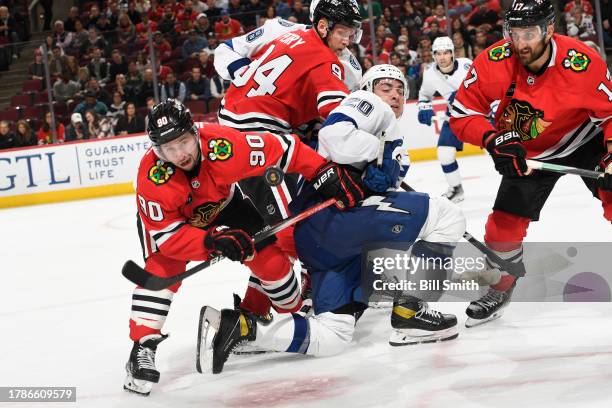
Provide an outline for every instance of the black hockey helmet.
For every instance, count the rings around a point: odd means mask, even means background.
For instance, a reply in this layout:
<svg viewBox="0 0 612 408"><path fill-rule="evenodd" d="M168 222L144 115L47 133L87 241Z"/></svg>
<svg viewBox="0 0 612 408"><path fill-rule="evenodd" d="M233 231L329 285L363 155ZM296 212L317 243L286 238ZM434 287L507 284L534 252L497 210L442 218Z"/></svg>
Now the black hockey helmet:
<svg viewBox="0 0 612 408"><path fill-rule="evenodd" d="M313 7L311 19L315 27L321 18L326 18L328 22L330 31L335 24L341 24L346 26L355 28L360 35L361 29L361 23L362 19L360 14L358 5L355 0L313 0Z"/></svg>
<svg viewBox="0 0 612 408"><path fill-rule="evenodd" d="M176 139L186 133L191 132L197 135L197 130L192 119L190 111L178 100L172 99L167 100L155 105L148 115L148 121L147 132L150 139L154 145L158 146Z"/></svg>
<svg viewBox="0 0 612 408"><path fill-rule="evenodd" d="M507 30L512 27L518 27L539 26L543 29L543 33L548 24L554 24L555 18L555 11L552 2L549 0L513 0L509 8L506 12L504 18L504 28Z"/></svg>

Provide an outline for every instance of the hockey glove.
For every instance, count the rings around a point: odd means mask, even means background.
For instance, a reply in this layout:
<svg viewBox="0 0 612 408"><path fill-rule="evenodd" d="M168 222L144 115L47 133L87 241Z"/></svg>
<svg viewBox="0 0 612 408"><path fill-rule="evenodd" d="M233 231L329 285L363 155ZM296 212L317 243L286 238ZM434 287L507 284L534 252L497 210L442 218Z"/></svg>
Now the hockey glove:
<svg viewBox="0 0 612 408"><path fill-rule="evenodd" d="M597 179L597 187L605 191L612 191L612 153L609 152L604 155L595 170L598 171L604 172L605 174Z"/></svg>
<svg viewBox="0 0 612 408"><path fill-rule="evenodd" d="M503 176L523 176L527 174L528 168L526 161L526 151L521 142L520 136L515 131L503 131L499 132L486 132L483 138L483 145L490 154L494 162L496 170Z"/></svg>
<svg viewBox="0 0 612 408"><path fill-rule="evenodd" d="M382 165L380 168L374 164L370 164L366 167L366 171L363 183L368 189L375 193L380 193L385 192L390 188L396 187L401 171L401 167L399 161L393 158L393 153L396 148L402 144L402 140L396 140L392 142L386 142Z"/></svg>
<svg viewBox="0 0 612 408"><path fill-rule="evenodd" d="M237 261L241 262L251 260L254 255L255 249L253 240L246 232L240 229L233 229L226 226L216 226L209 230L204 241L205 247L209 250L220 254L233 261Z"/></svg>
<svg viewBox="0 0 612 408"><path fill-rule="evenodd" d="M434 112L432 108L431 104L420 104L419 106L418 117L418 121L422 124L429 126L431 126L433 115L434 117Z"/></svg>
<svg viewBox="0 0 612 408"><path fill-rule="evenodd" d="M332 162L323 165L312 179L313 186L325 199L334 198L337 200L336 207L342 210L348 208L353 207L365 198L365 193L363 188L360 174Z"/></svg>

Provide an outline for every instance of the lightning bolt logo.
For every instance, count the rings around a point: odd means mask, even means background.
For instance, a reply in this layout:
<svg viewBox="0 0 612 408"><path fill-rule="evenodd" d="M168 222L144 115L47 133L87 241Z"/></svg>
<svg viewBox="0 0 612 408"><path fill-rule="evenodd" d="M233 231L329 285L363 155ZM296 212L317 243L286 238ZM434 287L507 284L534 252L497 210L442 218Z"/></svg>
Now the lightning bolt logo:
<svg viewBox="0 0 612 408"><path fill-rule="evenodd" d="M361 206L363 207L370 206L377 206L376 210L379 211L394 212L406 214L410 215L412 212L404 210L398 208L392 207L393 203L385 201L386 197L380 196L371 196L364 200Z"/></svg>

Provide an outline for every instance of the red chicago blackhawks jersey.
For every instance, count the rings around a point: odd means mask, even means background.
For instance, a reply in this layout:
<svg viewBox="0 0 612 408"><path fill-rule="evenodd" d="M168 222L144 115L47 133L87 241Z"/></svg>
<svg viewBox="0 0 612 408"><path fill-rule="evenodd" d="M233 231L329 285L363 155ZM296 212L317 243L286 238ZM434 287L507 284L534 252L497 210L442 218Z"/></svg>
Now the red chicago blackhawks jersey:
<svg viewBox="0 0 612 408"><path fill-rule="evenodd" d="M286 172L299 173L308 179L312 177L325 160L293 135L275 135L267 133L246 134L224 126L206 124L199 132L199 141L202 154L199 173L191 175L160 159L152 148L145 154L139 166L136 189L139 221L142 226L141 236L145 258L157 251L169 258L180 260L204 260L209 255L203 244L205 229L232 198L234 191L234 183L244 178L262 175L267 167L276 166Z"/></svg>
<svg viewBox="0 0 612 408"><path fill-rule="evenodd" d="M548 160L567 156L603 131L605 140L612 140L612 86L610 73L601 57L584 43L565 36L555 34L552 38L552 54L547 67L540 73L536 75L527 71L513 52L511 44L501 41L488 48L477 57L457 93L451 108L450 126L460 140L481 146L484 133L491 130L515 130L521 137L529 158ZM495 119L495 129L486 118L493 100L501 100Z"/></svg>
<svg viewBox="0 0 612 408"><path fill-rule="evenodd" d="M253 62L237 72L219 110L219 123L244 131L267 131L286 133L321 116L325 118L349 92L344 82L344 69L337 57L323 42L313 29L299 29L284 34L272 41L255 56Z"/></svg>

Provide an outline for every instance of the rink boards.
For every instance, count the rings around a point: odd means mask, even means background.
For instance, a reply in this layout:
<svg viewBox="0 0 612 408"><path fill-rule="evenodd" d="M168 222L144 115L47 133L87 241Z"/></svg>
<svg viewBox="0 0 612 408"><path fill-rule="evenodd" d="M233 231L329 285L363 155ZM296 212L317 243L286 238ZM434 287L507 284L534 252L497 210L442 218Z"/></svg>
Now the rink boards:
<svg viewBox="0 0 612 408"><path fill-rule="evenodd" d="M147 135L135 135L35 147L12 149L0 151L0 208L20 206L132 193L138 165L142 156L151 145ZM416 102L407 103L400 124L403 133L408 135L408 148L411 161L432 160L436 158L436 146L438 134L444 119L446 105L443 100L436 100L433 105L437 115L430 127L418 124ZM467 144L462 154L481 154L481 149Z"/></svg>

